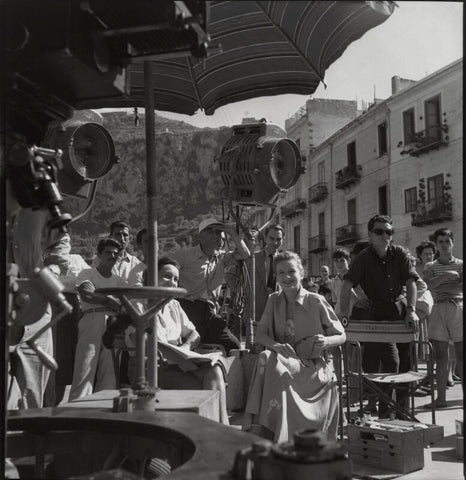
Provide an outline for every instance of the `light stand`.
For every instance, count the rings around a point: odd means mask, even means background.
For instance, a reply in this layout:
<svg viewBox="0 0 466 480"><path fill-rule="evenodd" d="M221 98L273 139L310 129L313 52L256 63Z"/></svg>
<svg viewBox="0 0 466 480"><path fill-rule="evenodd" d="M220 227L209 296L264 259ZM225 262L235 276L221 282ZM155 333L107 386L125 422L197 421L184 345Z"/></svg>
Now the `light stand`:
<svg viewBox="0 0 466 480"><path fill-rule="evenodd" d="M155 314L172 299L186 296L187 290L180 288L150 287L121 287L96 289L94 293L116 296L121 302L131 319L132 323L136 330L136 379L132 389L120 389L120 396L114 399L113 412L130 412L134 409L141 410L155 411L157 400L156 396L158 390L157 379L150 375L146 379L145 364L146 354L145 333L148 328L152 331L156 345L157 339L157 329L152 327L155 322ZM142 313L131 303L131 299L137 299L160 300L151 306ZM148 368L152 364L152 370L157 371L157 351L149 346L147 353Z"/></svg>
<svg viewBox="0 0 466 480"><path fill-rule="evenodd" d="M242 226L239 213L234 214L234 206L240 205L249 206L260 206L273 209L269 219L258 231L243 229L251 240L252 246L251 263L251 295L248 304L250 308L248 326L248 347L253 346L254 342L253 328L256 322L255 303L256 281L255 260L255 251L258 235L272 220L276 205L278 194L286 191L296 183L300 175L305 172L304 163L304 158L295 142L290 139L286 138L286 132L276 125L268 124L263 118L260 122L233 126L232 135L224 145L218 158L221 176L225 186L222 192L223 199L227 200L230 215L234 218L238 225Z"/></svg>

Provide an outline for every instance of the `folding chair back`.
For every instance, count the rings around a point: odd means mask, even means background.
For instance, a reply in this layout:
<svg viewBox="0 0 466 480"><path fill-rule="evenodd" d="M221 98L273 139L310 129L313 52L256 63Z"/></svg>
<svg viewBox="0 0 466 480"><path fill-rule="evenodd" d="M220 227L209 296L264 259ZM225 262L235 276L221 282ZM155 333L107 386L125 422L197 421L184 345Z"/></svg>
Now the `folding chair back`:
<svg viewBox="0 0 466 480"><path fill-rule="evenodd" d="M386 343L390 342L401 343L409 343L416 340L414 330L408 327L404 321L381 321L359 320L351 320L345 330L347 341L370 342L375 342Z"/></svg>
<svg viewBox="0 0 466 480"><path fill-rule="evenodd" d="M348 390L355 389L359 390L359 400L361 412L363 411L363 384L368 391L375 393L380 398L384 398L391 410L413 421L418 421L414 414L414 392L422 385L429 381L433 386L433 372L431 367L425 374L417 371L417 357L415 353L415 347L419 344L426 344L432 359L432 347L430 342L419 341L412 328L408 327L404 321L351 320L345 330L346 342L343 349L344 355L345 378ZM410 371L399 373L363 373L361 347L359 342L396 343L410 343L411 367ZM385 393L383 385L406 387L406 394L403 398L410 397L411 409L407 411ZM349 345L356 347L356 357L357 371L350 370L350 362L346 361ZM435 423L435 405L432 390L432 423ZM348 400L347 407L347 414L350 415L350 406ZM358 379L355 387L354 384L354 378Z"/></svg>

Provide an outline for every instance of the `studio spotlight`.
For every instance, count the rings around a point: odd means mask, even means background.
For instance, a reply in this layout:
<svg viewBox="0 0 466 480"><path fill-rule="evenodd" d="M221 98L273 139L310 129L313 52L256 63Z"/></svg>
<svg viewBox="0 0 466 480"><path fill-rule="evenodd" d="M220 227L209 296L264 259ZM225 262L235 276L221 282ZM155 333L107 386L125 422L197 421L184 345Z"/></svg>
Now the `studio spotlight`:
<svg viewBox="0 0 466 480"><path fill-rule="evenodd" d="M63 150L62 165L57 174L60 191L63 195L82 198L88 198L89 188L92 182L106 175L117 161L113 139L108 131L100 124L75 120L71 120L57 125L53 124L47 129L43 144L48 148Z"/></svg>
<svg viewBox="0 0 466 480"><path fill-rule="evenodd" d="M224 144L219 159L221 176L225 187L222 192L222 197L242 205L258 205L265 206L269 205L275 194L281 191L285 191L296 183L300 175L304 173L303 158L299 149L295 142L290 139L286 138L286 133L278 126L261 121L253 124L237 125L232 127L233 136Z"/></svg>

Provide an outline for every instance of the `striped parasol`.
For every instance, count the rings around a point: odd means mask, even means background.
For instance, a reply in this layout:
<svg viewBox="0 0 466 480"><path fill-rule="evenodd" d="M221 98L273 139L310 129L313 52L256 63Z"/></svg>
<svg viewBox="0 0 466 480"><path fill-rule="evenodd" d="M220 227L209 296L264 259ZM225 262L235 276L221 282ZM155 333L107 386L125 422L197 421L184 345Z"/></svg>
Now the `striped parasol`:
<svg viewBox="0 0 466 480"><path fill-rule="evenodd" d="M211 38L210 45L212 52L206 59L197 59L190 55L178 56L150 55L151 33L136 34L128 39L140 60L152 58L152 81L155 109L191 115L200 109L209 115L222 105L257 97L289 93L311 95L324 79L326 69L341 56L350 44L361 37L369 30L384 22L392 13L396 3L387 1L207 1L207 30ZM79 108L124 107L145 107L145 93L144 62L134 60L130 66L129 95L117 98L94 99ZM124 9L124 15L119 15L116 8L104 8L97 13L110 28L117 28L122 24L137 24L141 22L136 8L132 19Z"/></svg>

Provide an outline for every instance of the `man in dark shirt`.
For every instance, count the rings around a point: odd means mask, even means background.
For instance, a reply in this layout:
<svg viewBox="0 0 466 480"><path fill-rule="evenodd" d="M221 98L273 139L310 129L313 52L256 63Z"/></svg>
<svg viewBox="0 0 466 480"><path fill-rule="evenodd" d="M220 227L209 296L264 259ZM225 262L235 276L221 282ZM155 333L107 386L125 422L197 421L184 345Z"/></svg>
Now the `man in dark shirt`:
<svg viewBox="0 0 466 480"><path fill-rule="evenodd" d="M411 265L407 251L400 246L392 245L392 239L393 233L392 220L389 216L381 215L376 215L368 221L368 232L370 245L359 254L351 264L342 284L340 302L340 318L343 322L348 321L351 292L351 288L361 285L371 303L368 317L373 320L399 320L403 319L417 331L419 327L419 319L415 312L417 293L416 281L419 277L415 270ZM365 373L393 373L404 372L410 370L409 351L409 344L381 343L365 343L362 363ZM386 413L386 406L382 402L379 406L379 416L383 417ZM406 286L406 306L400 301L403 297L403 286Z"/></svg>

